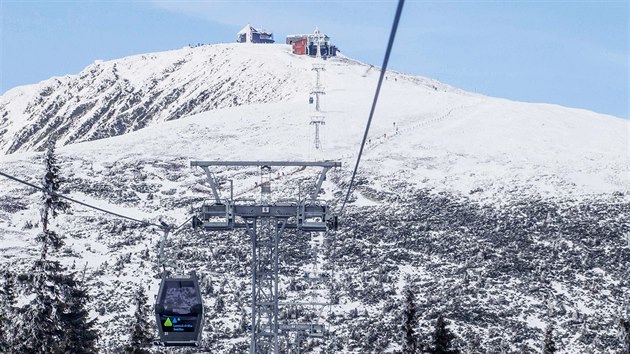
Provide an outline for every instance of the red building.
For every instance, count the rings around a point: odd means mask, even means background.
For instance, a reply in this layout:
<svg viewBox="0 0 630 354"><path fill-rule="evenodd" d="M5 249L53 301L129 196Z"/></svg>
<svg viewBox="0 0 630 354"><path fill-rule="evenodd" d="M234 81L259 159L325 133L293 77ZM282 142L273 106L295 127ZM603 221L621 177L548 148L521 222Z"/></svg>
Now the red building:
<svg viewBox="0 0 630 354"><path fill-rule="evenodd" d="M306 38L292 42L292 50L293 54L301 55L305 55L307 50L307 39Z"/></svg>
<svg viewBox="0 0 630 354"><path fill-rule="evenodd" d="M316 28L313 34L300 34L288 35L286 38L286 44L292 45L293 54L302 55L317 56L318 50L319 47L319 54L324 58L335 56L338 50L336 46L332 45L330 41L330 37L320 32L318 28Z"/></svg>

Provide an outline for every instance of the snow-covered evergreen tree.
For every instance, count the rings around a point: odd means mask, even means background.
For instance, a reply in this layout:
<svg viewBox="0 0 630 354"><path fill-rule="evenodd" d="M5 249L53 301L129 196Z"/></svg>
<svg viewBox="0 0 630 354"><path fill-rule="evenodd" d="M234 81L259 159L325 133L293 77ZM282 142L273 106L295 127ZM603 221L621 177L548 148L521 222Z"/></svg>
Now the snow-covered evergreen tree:
<svg viewBox="0 0 630 354"><path fill-rule="evenodd" d="M621 333L619 334L621 335L622 349L621 353L626 354L630 354L630 318L621 318L619 322L620 328Z"/></svg>
<svg viewBox="0 0 630 354"><path fill-rule="evenodd" d="M58 196L59 190L63 179L60 175L60 168L58 164L55 149L55 142L53 138L48 141L48 146L44 160L45 166L45 171L43 181L43 187L45 191L42 196L43 206L40 213L41 217L42 233L39 234L36 240L40 245L40 260L47 260L48 251L58 251L63 245L63 238L59 236L49 228L50 221L57 216L59 212L63 212L69 209L69 204L63 200ZM45 269L45 264L40 264L40 270Z"/></svg>
<svg viewBox="0 0 630 354"><path fill-rule="evenodd" d="M12 330L14 327L8 325L7 319L14 318L16 314L15 307L16 300L14 274L9 271L5 271L3 275L4 281L0 290L0 348L4 348L7 352L11 352L13 349L13 338L15 334Z"/></svg>
<svg viewBox="0 0 630 354"><path fill-rule="evenodd" d="M4 303L12 308L16 303L17 298L16 293L16 287L17 285L15 281L15 275L10 271L4 271L4 277L5 281L0 292L2 296Z"/></svg>
<svg viewBox="0 0 630 354"><path fill-rule="evenodd" d="M65 309L63 284L64 278L61 273L62 269L59 262L39 259L36 263L36 272L30 281L29 290L34 296L30 302L21 309L21 320L17 323L16 352L41 353L60 352L64 333L62 326L62 316Z"/></svg>
<svg viewBox="0 0 630 354"><path fill-rule="evenodd" d="M0 310L0 347L4 350L8 351L9 346L8 341L8 334L6 333L5 326L5 318L8 318L9 315L4 310Z"/></svg>
<svg viewBox="0 0 630 354"><path fill-rule="evenodd" d="M403 354L412 354L416 353L417 347L417 339L415 334L415 330L417 326L417 311L415 301L415 296L410 286L407 286L404 291L405 297L404 307L402 312L403 318Z"/></svg>
<svg viewBox="0 0 630 354"><path fill-rule="evenodd" d="M63 327L63 316L66 306L64 298L67 278L63 274L64 269L56 259L49 259L49 253L57 252L63 244L62 237L48 227L53 217L57 216L58 212L67 210L69 205L54 194L58 193L62 180L59 174L60 170L56 158L53 139L48 141L48 148L44 158L45 166L45 172L43 180L43 187L45 191L42 196L43 204L40 214L42 231L35 239L40 248L40 256L34 265L33 270L28 278L28 292L34 295L29 303L21 309L21 315L17 325L17 332L15 346L16 352L40 353L63 352L63 338L67 329Z"/></svg>
<svg viewBox="0 0 630 354"><path fill-rule="evenodd" d="M135 302L136 308L134 313L134 317L132 331L128 345L125 348L125 353L130 354L146 354L151 352L147 348L151 345L152 337L152 333L150 325L147 319L149 311L147 303L147 297L141 285L135 293Z"/></svg>
<svg viewBox="0 0 630 354"><path fill-rule="evenodd" d="M223 313L225 310L225 304L223 299L222 296L218 296L216 299L215 306L215 310L217 314Z"/></svg>
<svg viewBox="0 0 630 354"><path fill-rule="evenodd" d="M21 309L20 321L18 321L15 345L15 352L44 353L96 353L96 341L99 335L95 328L95 320L89 320L89 312L86 307L89 300L87 293L75 279L75 274L65 274L66 269L56 260L56 256L63 245L63 238L50 228L50 223L60 212L69 209L69 205L58 196L59 190L62 180L54 149L54 141L50 139L44 161L45 163L43 205L40 213L42 232L35 238L40 248L40 258L35 262L32 273L27 278L27 293L32 294L32 300Z"/></svg>
<svg viewBox="0 0 630 354"><path fill-rule="evenodd" d="M458 354L461 352L459 350L452 348L452 342L455 336L448 327L448 321L444 317L440 315L436 321L435 330L432 336L432 345L429 349L429 353L440 354Z"/></svg>
<svg viewBox="0 0 630 354"><path fill-rule="evenodd" d="M97 352L96 346L99 334L96 328L97 323L96 319L89 319L89 311L87 307L90 299L87 290L84 286L82 281L80 282L76 281L76 274L72 274L66 277L67 295L66 307L62 318L63 324L66 329L62 346L64 351L68 353L71 352L76 354L91 353Z"/></svg>
<svg viewBox="0 0 630 354"><path fill-rule="evenodd" d="M555 342L553 338L554 327L553 324L549 324L546 328L545 333L543 348L543 354L551 354L555 353L557 349L556 346Z"/></svg>

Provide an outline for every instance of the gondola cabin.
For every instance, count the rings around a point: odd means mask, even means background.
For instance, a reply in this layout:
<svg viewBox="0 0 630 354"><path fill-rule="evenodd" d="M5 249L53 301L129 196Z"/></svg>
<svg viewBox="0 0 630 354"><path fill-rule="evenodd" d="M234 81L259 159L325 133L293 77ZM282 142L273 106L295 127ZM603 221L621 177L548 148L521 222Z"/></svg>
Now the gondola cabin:
<svg viewBox="0 0 630 354"><path fill-rule="evenodd" d="M155 312L159 336L159 344L163 346L199 346L201 339L203 320L203 305L197 277L193 271L189 276L173 277L169 277L163 276L156 301L155 308Z"/></svg>

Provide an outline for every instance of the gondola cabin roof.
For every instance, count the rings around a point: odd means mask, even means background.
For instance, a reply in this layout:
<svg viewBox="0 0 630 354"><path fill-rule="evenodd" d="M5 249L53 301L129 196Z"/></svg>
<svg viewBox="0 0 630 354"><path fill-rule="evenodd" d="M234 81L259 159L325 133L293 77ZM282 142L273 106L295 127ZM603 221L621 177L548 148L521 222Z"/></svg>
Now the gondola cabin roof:
<svg viewBox="0 0 630 354"><path fill-rule="evenodd" d="M203 320L203 304L197 277L193 271L189 276L167 277L163 277L161 283L155 305L155 313L159 336L158 344L165 346L198 346L201 339Z"/></svg>

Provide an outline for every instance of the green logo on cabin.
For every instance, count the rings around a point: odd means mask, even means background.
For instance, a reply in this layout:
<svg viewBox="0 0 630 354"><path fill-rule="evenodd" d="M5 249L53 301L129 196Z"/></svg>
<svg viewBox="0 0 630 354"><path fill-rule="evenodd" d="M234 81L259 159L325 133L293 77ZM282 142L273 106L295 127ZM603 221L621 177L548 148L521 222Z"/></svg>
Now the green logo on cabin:
<svg viewBox="0 0 630 354"><path fill-rule="evenodd" d="M168 319L164 322L164 326L167 327L172 327L172 323L170 319L171 318L166 318Z"/></svg>

